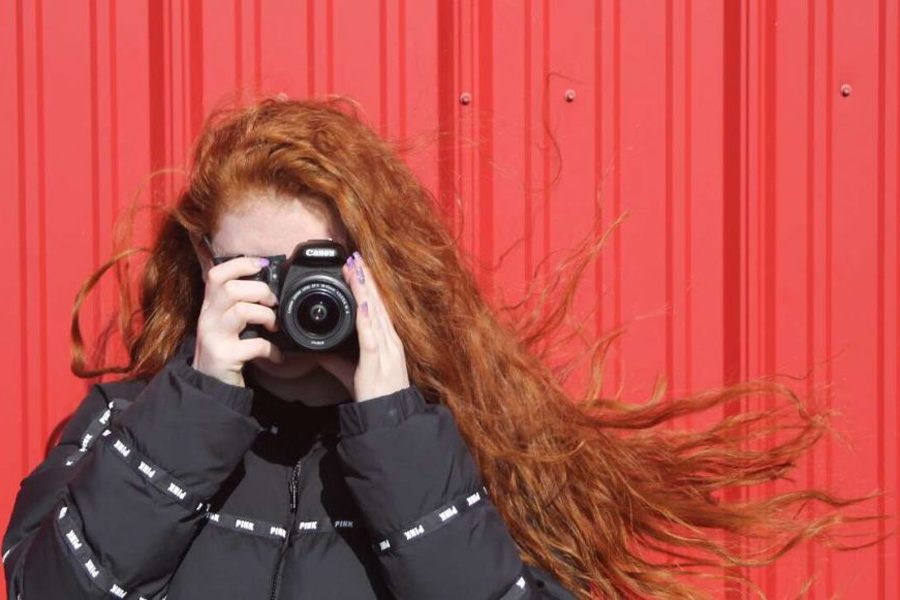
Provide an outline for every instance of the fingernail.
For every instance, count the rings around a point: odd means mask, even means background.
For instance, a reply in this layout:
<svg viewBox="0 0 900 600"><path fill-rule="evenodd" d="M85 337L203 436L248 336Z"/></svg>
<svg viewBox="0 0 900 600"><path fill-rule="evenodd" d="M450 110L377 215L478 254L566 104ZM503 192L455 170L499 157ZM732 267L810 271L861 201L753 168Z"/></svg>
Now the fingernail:
<svg viewBox="0 0 900 600"><path fill-rule="evenodd" d="M258 259L259 263L260 266L263 267L268 266L270 262L268 258L262 258L262 257Z"/></svg>
<svg viewBox="0 0 900 600"><path fill-rule="evenodd" d="M362 266L357 265L356 267L356 271L357 279L359 283L365 283L365 279L363 271L361 267Z"/></svg>
<svg viewBox="0 0 900 600"><path fill-rule="evenodd" d="M346 259L346 263L347 265L351 270L354 266L354 257L355 256L351 255Z"/></svg>
<svg viewBox="0 0 900 600"><path fill-rule="evenodd" d="M361 305L361 309L364 315L368 317L369 314L368 309L368 305L367 301L363 301Z"/></svg>
<svg viewBox="0 0 900 600"><path fill-rule="evenodd" d="M355 257L355 259L361 260L362 258L360 253L358 252L360 251L354 251L353 255L351 255Z"/></svg>

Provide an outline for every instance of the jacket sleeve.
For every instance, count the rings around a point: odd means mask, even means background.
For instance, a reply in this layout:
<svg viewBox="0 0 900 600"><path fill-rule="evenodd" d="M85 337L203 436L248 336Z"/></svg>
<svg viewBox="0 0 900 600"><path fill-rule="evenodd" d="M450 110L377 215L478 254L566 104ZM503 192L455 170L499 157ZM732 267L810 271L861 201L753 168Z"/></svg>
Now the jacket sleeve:
<svg viewBox="0 0 900 600"><path fill-rule="evenodd" d="M196 370L179 354L149 380L131 402L108 398L103 384L94 384L65 428L59 444L21 483L1 549L9 599L44 600L122 597L159 599L187 547L205 522L206 504L243 457L262 427L250 415L253 389L230 385ZM124 402L122 410L115 410L118 402Z"/></svg>
<svg viewBox="0 0 900 600"><path fill-rule="evenodd" d="M353 402L339 405L339 439L337 449L345 479L373 541L373 550L378 557L389 589L398 599L435 600L518 600L556 597L544 591L546 587L522 561L517 547L486 490L473 459L461 437L451 412L446 406L426 403L415 384L401 390L359 403Z"/></svg>

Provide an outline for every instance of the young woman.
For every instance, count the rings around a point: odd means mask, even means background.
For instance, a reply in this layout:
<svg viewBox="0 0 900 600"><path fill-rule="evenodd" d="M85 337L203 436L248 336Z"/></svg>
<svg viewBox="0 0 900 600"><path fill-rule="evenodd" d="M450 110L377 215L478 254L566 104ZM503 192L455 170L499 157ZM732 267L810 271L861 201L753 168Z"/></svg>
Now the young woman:
<svg viewBox="0 0 900 600"><path fill-rule="evenodd" d="M348 102L265 99L252 107L213 112L199 138L188 183L160 227L141 281L139 331L133 331L128 290L124 289L121 327L131 361L126 366L87 370L76 316L82 297L106 270L131 252L122 252L90 279L77 300L73 326L76 374L85 377L124 372L126 378L92 385L45 460L23 481L2 547L9 595L24 600L122 597L173 600L299 598L503 599L696 597L696 591L677 577L689 566L737 566L769 563L802 538L825 536L838 521L833 514L805 521L786 509L815 498L836 507L850 502L813 489L738 505L713 496L728 486L750 485L781 477L824 430L823 416L798 405L799 430L788 440L760 450L743 450L741 444L765 431L767 414L749 414L696 433L650 429L676 416L702 410L763 390L796 400L789 390L773 384L744 384L680 400L633 407L611 400L572 402L537 350L570 305L574 288L559 296L548 320L519 313L506 321L487 306L430 196L389 145L360 120ZM353 296L356 351L306 351L272 341L288 325L277 293L257 274L310 240L332 240L347 252L339 276ZM744 556L714 533L776 538L781 543L758 555ZM650 562L646 550L669 554L670 562ZM241 336L251 325L268 334ZM648 430L624 437L618 429Z"/></svg>

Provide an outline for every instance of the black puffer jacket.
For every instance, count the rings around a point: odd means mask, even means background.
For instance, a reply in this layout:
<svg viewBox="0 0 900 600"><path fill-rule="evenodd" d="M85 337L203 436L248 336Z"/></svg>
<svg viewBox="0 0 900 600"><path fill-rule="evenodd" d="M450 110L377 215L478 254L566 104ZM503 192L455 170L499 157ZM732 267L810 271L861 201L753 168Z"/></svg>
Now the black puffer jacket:
<svg viewBox="0 0 900 600"><path fill-rule="evenodd" d="M491 500L448 408L426 402L415 386L363 402L313 408L280 400L259 387L235 387L192 368L194 336L184 338L179 353L153 378L95 384L74 413L52 453L23 480L1 548L9 599L68 600L83 598L134 598L178 600L357 599L386 598L471 600L573 598L544 571L523 566L517 548Z"/></svg>

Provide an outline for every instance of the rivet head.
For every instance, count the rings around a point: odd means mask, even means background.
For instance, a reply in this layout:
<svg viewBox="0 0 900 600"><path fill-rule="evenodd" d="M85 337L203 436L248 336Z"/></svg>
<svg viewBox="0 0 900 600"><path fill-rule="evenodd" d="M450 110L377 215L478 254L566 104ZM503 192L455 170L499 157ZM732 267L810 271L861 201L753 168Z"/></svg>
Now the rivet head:
<svg viewBox="0 0 900 600"><path fill-rule="evenodd" d="M565 93L565 100L570 103L574 101L576 94L574 90L570 89L568 89Z"/></svg>
<svg viewBox="0 0 900 600"><path fill-rule="evenodd" d="M852 91L852 86L849 84L843 84L840 89L841 95L845 97L847 97L851 95Z"/></svg>
<svg viewBox="0 0 900 600"><path fill-rule="evenodd" d="M464 92L460 95L459 100L459 102L463 105L469 105L471 101L471 96L468 92Z"/></svg>

